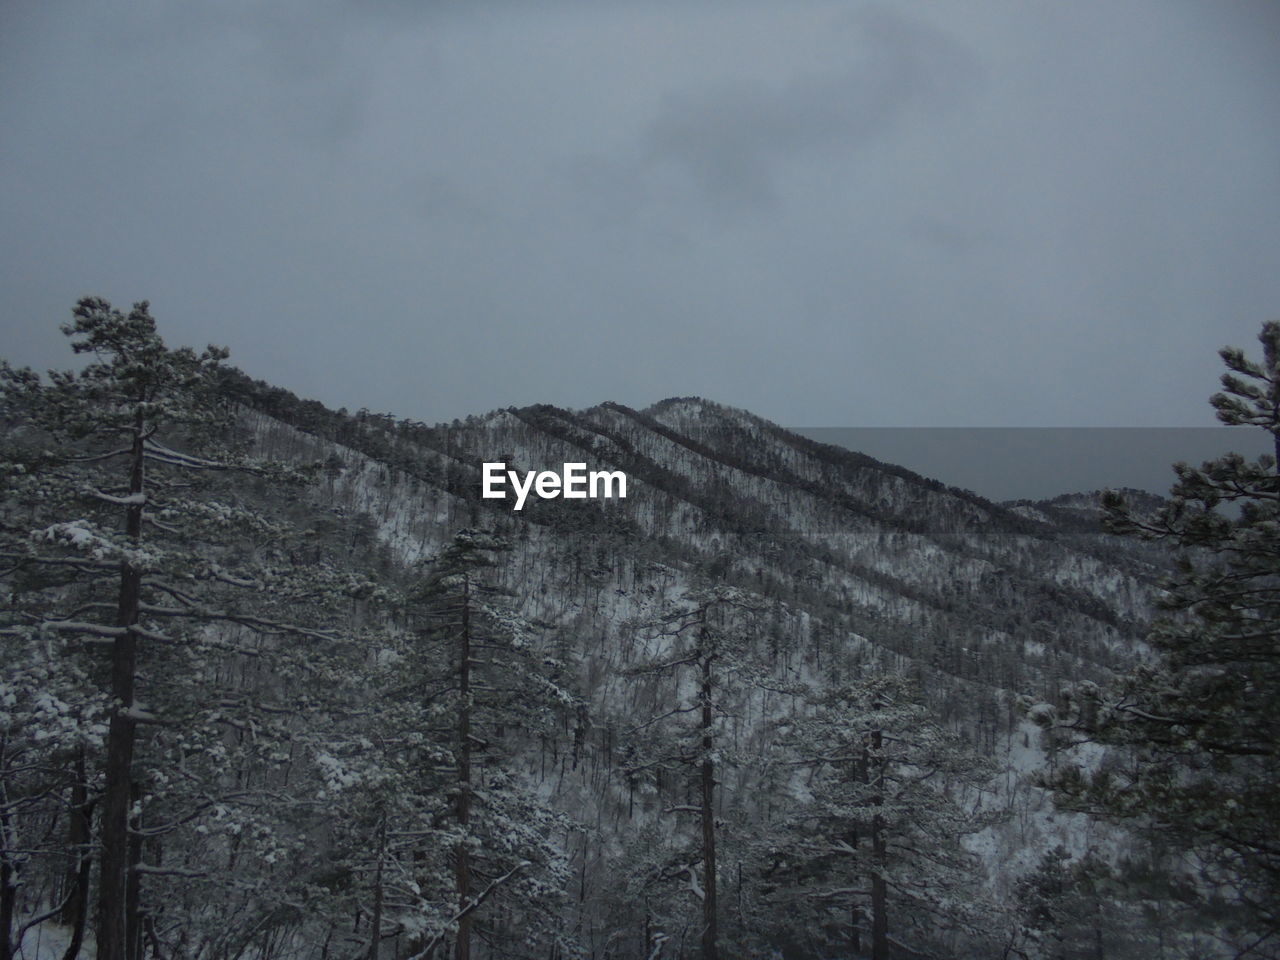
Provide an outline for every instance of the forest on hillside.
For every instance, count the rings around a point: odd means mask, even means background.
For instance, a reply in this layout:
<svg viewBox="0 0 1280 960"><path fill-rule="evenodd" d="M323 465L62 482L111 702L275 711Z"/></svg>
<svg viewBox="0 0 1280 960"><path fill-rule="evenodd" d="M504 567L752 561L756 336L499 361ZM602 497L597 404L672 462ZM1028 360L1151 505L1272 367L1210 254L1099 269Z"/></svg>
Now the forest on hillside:
<svg viewBox="0 0 1280 960"><path fill-rule="evenodd" d="M999 504L698 398L577 412L530 406L435 426L305 401L230 367L226 350L166 347L145 302L126 313L85 297L64 329L82 364L67 373L1 367L0 647L0 960L255 960L873 958L1097 960L1280 957L1280 640L1280 485L1275 457L1179 466L1168 500L1104 497L1096 509ZM559 464L573 455L627 470L638 492L614 504L544 500L516 515L479 497L479 463ZM1261 362L1230 348L1216 408L1224 422L1280 435L1280 324L1264 326Z"/></svg>

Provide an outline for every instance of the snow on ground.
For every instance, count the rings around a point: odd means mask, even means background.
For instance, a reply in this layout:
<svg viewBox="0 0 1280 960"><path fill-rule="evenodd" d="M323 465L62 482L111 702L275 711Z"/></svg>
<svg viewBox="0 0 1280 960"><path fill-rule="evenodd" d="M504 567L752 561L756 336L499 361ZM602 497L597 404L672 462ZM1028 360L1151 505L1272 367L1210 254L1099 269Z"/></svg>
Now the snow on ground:
<svg viewBox="0 0 1280 960"><path fill-rule="evenodd" d="M71 928L51 922L45 922L27 931L15 954L15 960L61 960L66 951L71 939ZM83 960L92 960L96 955L96 949L91 936L87 935L78 955ZM23 921L19 917L19 925Z"/></svg>
<svg viewBox="0 0 1280 960"><path fill-rule="evenodd" d="M1005 771L992 799L997 807L1002 806L1009 815L1007 819L965 838L964 846L984 863L989 877L999 877L1006 884L1036 868L1043 853L1061 845L1075 857L1080 857L1091 848L1108 861L1114 862L1126 844L1124 831L1081 814L1056 810L1050 792L1032 784L1031 777L1036 771L1049 769L1051 765L1042 745L1040 729L1030 720L1022 720L1006 742ZM1084 744L1077 748L1072 759L1088 770L1095 770L1105 756L1106 750L1097 744Z"/></svg>

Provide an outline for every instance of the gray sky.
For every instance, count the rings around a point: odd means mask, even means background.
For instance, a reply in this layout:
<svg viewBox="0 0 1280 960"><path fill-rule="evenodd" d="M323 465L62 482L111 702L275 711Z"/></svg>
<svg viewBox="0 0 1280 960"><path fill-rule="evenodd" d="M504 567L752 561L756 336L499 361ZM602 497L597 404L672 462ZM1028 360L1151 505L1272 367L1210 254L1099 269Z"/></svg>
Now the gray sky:
<svg viewBox="0 0 1280 960"><path fill-rule="evenodd" d="M1209 424L1222 344L1251 346L1261 321L1280 317L1280 3L1171 0L928 3L779 0L773 2L278 0L269 3L6 0L0 11L0 355L41 367L71 363L57 326L81 294L100 293L122 307L148 297L170 344L222 342L242 369L308 397L432 421L533 401L580 407L608 399L639 406L670 395L701 394L786 424L868 426L1175 426Z"/></svg>
<svg viewBox="0 0 1280 960"><path fill-rule="evenodd" d="M1167 496L1176 479L1173 464L1180 461L1197 466L1234 451L1250 459L1275 452L1274 441L1266 432L1249 427L1216 425L1207 427L999 428L858 428L848 427L800 428L800 432L822 442L844 446L998 501L1019 499L1046 500L1063 493L1132 488Z"/></svg>

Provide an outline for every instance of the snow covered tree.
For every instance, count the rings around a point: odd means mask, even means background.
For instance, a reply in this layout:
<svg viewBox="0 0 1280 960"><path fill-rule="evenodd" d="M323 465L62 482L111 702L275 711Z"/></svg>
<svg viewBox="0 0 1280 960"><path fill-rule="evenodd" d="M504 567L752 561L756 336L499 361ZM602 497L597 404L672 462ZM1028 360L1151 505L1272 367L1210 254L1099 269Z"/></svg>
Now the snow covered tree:
<svg viewBox="0 0 1280 960"><path fill-rule="evenodd" d="M1036 869L1018 880L1014 890L1025 936L1018 953L1034 960L1141 960L1153 956L1196 956L1194 940L1186 939L1171 916L1150 915L1164 905L1168 890L1158 889L1161 899L1141 899L1154 892L1148 878L1143 878L1136 865L1128 864L1118 870L1091 848L1075 858L1062 844L1044 853ZM1168 880L1161 871L1157 881Z"/></svg>
<svg viewBox="0 0 1280 960"><path fill-rule="evenodd" d="M1111 690L1084 684L1073 691L1064 713L1041 712L1044 720L1133 751L1133 762L1108 765L1095 773L1067 766L1056 781L1063 802L1106 815L1149 822L1199 855L1209 887L1233 906L1243 956L1273 956L1280 933L1280 659L1280 481L1276 457L1266 454L1253 461L1231 452L1198 468L1179 462L1169 502L1153 516L1132 510L1114 493L1105 498L1111 530L1169 543L1178 552L1177 572L1165 582L1160 604L1167 615L1158 620L1148 639L1156 655ZM1241 349L1225 348L1219 353L1230 370L1222 376L1223 391L1210 398L1220 420L1229 425L1251 425L1270 432L1280 453L1280 323L1270 322L1261 328L1262 362L1250 361Z"/></svg>
<svg viewBox="0 0 1280 960"><path fill-rule="evenodd" d="M671 805L669 813L696 813L699 826L696 852L684 864L659 864L655 875L664 879L684 881L701 906L700 955L704 960L715 960L720 954L720 923L716 817L718 766L725 760L722 725L731 701L756 673L753 663L753 638L743 619L760 612L760 605L739 589L721 586L703 586L692 589L664 615L640 628L645 642L656 648L645 662L630 669L631 677L676 676L679 691L689 691L673 704L661 704L662 711L632 729L633 748L637 748L629 767L629 775L690 769L696 772L695 802ZM671 721L690 716L695 722L679 724L673 737Z"/></svg>
<svg viewBox="0 0 1280 960"><path fill-rule="evenodd" d="M48 387L29 371L0 370L11 413L32 416L56 440L71 444L31 474L49 486L40 493L66 499L86 498L123 512L123 530L104 528L85 516L48 526L43 539L90 554L79 563L99 573L108 568L118 580L115 617L109 621L98 612L92 622L50 618L9 628L13 633L66 632L111 642L110 689L112 699L105 755L105 781L100 818L102 842L99 906L99 955L105 960L124 960L128 887L128 826L135 727L143 715L134 698L144 573L152 559L142 543L147 496L146 467L149 460L173 464L199 461L164 445L156 435L161 424L196 433L210 426L219 409L196 395L212 367L227 354L212 347L201 356L189 350L169 351L157 335L146 302L137 304L127 317L97 298L84 298L75 307L73 322L64 326L76 353L93 353L96 358L78 373L52 374ZM94 470L90 476L73 476L70 464L110 464L122 465L116 478ZM29 556L16 558L25 566L64 559ZM100 610L107 604L97 600L87 606Z"/></svg>
<svg viewBox="0 0 1280 960"><path fill-rule="evenodd" d="M995 770L932 719L909 684L899 677L883 677L846 683L812 695L808 711L782 722L778 762L793 770L794 810L761 841L759 856L761 899L767 915L787 918L778 936L807 936L800 948L813 952L840 950L887 960L896 942L915 955L946 941L947 932L961 931L967 939L984 935L992 916L972 856L961 847L961 839L987 825L991 819L964 808L990 780Z"/></svg>
<svg viewBox="0 0 1280 960"><path fill-rule="evenodd" d="M550 831L567 827L526 787L516 759L520 746L539 734L554 735L565 714L576 712L581 702L568 686L565 665L544 651L534 627L515 612L513 599L498 586L494 572L509 544L493 534L470 529L459 532L441 554L427 566L425 578L413 601L418 624L409 659L408 681L418 689L405 693L420 702L425 732L446 746L452 761L450 848L456 909L451 918L455 960L470 960L474 936L479 933L497 956L514 957L540 940L556 940L557 934L547 917L565 882L563 852L550 840ZM477 925L491 899L503 904L507 922ZM428 780L440 774L439 759L428 754L429 769L421 771Z"/></svg>
<svg viewBox="0 0 1280 960"><path fill-rule="evenodd" d="M31 371L0 367L3 416L10 428L4 451L7 498L0 555L9 599L0 633L8 662L25 666L13 679L18 710L5 716L8 729L75 774L69 778L70 846L76 859L64 901L76 910L77 937L86 918L85 809L93 802L98 811L97 955L105 960L136 960L146 939L160 949L145 878L164 876L173 888L208 875L208 864L161 864L165 839L190 834L189 861L198 827L221 837L229 865L255 854L278 861L292 842L273 836L255 799L285 778L288 754L278 748L298 710L307 710L308 688L297 679L341 655L342 638L327 629L334 608L351 592L351 577L324 564L303 568L287 561L291 526L258 510L280 483L301 479L293 470L249 459L233 441L234 409L217 393L216 370L226 351L166 348L144 301L125 316L99 298L83 298L64 329L76 352L93 356L79 372L51 372L47 381ZM180 921L174 928L179 944L192 930Z"/></svg>
<svg viewBox="0 0 1280 960"><path fill-rule="evenodd" d="M316 799L324 812L311 823L311 845L292 860L293 870L304 878L313 915L321 923L312 938L348 956L377 959L387 938L402 941L426 956L442 942L455 916L453 879L447 863L457 832L450 827L451 811L448 770L452 757L447 745L425 728L419 702L403 695L412 665L399 638L392 636L376 648L365 670L346 678L356 688L363 688L366 698L359 708L337 717L310 745L311 758L318 770Z"/></svg>

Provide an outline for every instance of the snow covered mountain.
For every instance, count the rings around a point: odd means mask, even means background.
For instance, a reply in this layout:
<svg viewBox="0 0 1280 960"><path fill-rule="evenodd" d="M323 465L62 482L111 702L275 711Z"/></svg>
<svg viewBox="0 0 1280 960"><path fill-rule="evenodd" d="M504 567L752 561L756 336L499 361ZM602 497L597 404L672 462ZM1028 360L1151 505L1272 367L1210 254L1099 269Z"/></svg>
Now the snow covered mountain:
<svg viewBox="0 0 1280 960"><path fill-rule="evenodd" d="M809 624L800 646L819 658L824 642L854 643L898 669L945 676L966 692L963 722L985 729L987 739L1007 730L1008 712L976 704L1009 693L1052 691L1060 677L1089 678L1129 661L1148 616L1159 557L1136 543L1102 534L1091 494L1037 504L998 504L860 454L808 440L748 413L699 399L671 399L639 412L610 402L581 412L544 406L505 410L434 428L369 414L323 420L241 383L241 392L261 414L256 425L263 453L329 460L326 494L333 504L374 517L380 537L406 562L431 554L461 525L488 525L525 542L519 576L536 576L538 602L559 617L611 592L617 605L644 583L644 563L664 564L672 571L713 568L717 578L786 605ZM586 460L591 469L624 470L631 481L626 499L603 501L538 500L516 513L508 501L481 499L481 464L493 460L524 471Z"/></svg>
<svg viewBox="0 0 1280 960"><path fill-rule="evenodd" d="M62 864L84 841L102 735L101 665L72 635L115 636L82 618L115 572L111 512L146 505L170 546L126 554L145 567L140 608L134 823L133 876L148 877L126 914L157 950L213 957L374 956L381 947L402 956L550 957L828 956L1049 957L1060 938L1090 935L1118 957L1150 946L1166 896L1123 875L1173 877L1160 848L1054 806L1035 778L1057 761L1027 711L1081 682L1101 682L1138 660L1162 559L1147 547L1100 532L1089 496L1003 505L854 452L814 442L743 411L695 398L665 400L641 412L610 402L580 412L535 405L433 426L362 411L350 416L224 369L218 389L239 408L237 432L255 457L254 479L188 495L186 483L158 475L154 494L125 497L46 471L39 432L22 423L14 433L15 495L6 529L41 545L15 552L16 570L69 569L67 579L10 580L17 602L5 638L66 637L67 648L25 646L9 686L20 733L2 756L13 777L15 837L45 822L72 839L42 848L25 869L34 882L8 901L11 916L73 902L89 881ZM483 464L498 462L521 475L574 463L627 476L625 498L484 498ZM182 429L152 456L172 471L215 464L186 451ZM99 513L63 517L62 504L88 489ZM200 543L174 524L180 507L197 519ZM83 927L87 913L62 906L62 920ZM179 637L166 617L198 624Z"/></svg>
<svg viewBox="0 0 1280 960"><path fill-rule="evenodd" d="M758 601L757 619L775 689L828 687L846 671L910 678L934 719L999 770L968 802L1004 813L1004 825L987 825L966 842L983 856L990 889L1009 893L1045 852L1061 844L1081 857L1092 844L1114 858L1126 841L1080 818L1055 814L1046 795L1028 784L1046 758L1018 700L1054 701L1063 683L1103 679L1138 656L1162 559L1143 545L1101 533L1093 494L1070 496L1038 504L999 504L857 453L811 441L745 412L696 398L666 400L640 412L611 402L579 412L544 406L504 410L432 427L373 414L337 415L241 380L236 395L257 413L251 421L263 454L326 462L326 481L317 496L327 509L370 517L377 539L408 564L437 554L460 527L480 527L500 533L516 546L501 575L526 616L555 626L573 647L588 708L572 749L592 771L623 768L627 720L654 711L656 702L688 695L675 686L663 693L631 681L635 628L700 582L735 587ZM624 470L630 482L625 500L531 499L518 513L508 501L481 498L481 465L496 460L523 472L585 461L589 469ZM619 798L559 783L553 791L561 808L581 819L617 818ZM795 698L769 692L745 707L759 730L795 708ZM577 867L599 869L587 844ZM626 798L629 817L637 812L634 788ZM651 797L647 809L655 817L662 805ZM760 786L744 774L741 790Z"/></svg>

